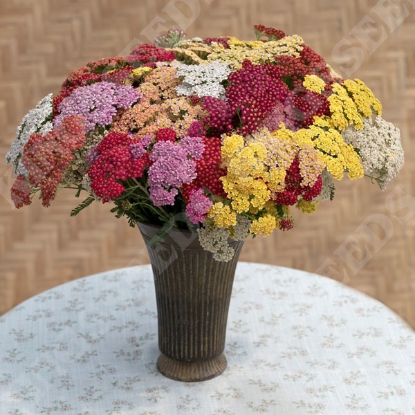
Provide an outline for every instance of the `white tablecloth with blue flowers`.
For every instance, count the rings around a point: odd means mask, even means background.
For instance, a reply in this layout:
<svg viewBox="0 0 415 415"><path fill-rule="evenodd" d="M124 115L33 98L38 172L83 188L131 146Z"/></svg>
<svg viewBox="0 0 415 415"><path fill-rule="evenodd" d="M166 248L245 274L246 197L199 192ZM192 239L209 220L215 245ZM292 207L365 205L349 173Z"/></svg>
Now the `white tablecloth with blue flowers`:
<svg viewBox="0 0 415 415"><path fill-rule="evenodd" d="M112 271L73 281L31 298L0 318L0 415L7 415L183 415L239 415L261 413L276 415L340 414L405 415L415 414L415 333L382 304L327 278L291 269L259 264L239 263L229 315L226 350L228 368L219 378L199 383L183 383L169 380L157 372L155 363L158 356L155 296L150 265Z"/></svg>

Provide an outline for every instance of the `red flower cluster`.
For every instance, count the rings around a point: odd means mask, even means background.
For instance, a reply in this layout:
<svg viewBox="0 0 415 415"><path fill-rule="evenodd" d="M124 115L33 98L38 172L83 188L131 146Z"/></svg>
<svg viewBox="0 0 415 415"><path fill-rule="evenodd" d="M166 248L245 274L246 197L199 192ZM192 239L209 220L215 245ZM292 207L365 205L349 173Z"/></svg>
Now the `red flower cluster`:
<svg viewBox="0 0 415 415"><path fill-rule="evenodd" d="M137 139L132 139L125 134L115 133L110 133L100 142L96 148L98 156L87 171L88 175L92 180L91 187L97 196L102 198L103 203L107 202L118 197L124 192L125 188L120 182L132 178L141 178L143 175L143 169L149 165L148 157L134 158L130 150L130 146L139 142Z"/></svg>
<svg viewBox="0 0 415 415"><path fill-rule="evenodd" d="M62 87L58 95L53 97L53 115L55 116L59 115L59 106L63 99L71 95L74 90L78 88L83 86L90 85L101 80L101 75L96 74L92 73L79 73L79 75L75 77L74 75L71 79L67 78Z"/></svg>
<svg viewBox="0 0 415 415"><path fill-rule="evenodd" d="M293 228L293 224L291 220L282 218L284 219L280 219L279 228L279 229L283 231L287 231Z"/></svg>
<svg viewBox="0 0 415 415"><path fill-rule="evenodd" d="M155 63L164 61L165 62L171 61L175 59L174 52L163 49L165 48L160 48L151 44L141 44L132 51L128 60L131 61L137 61L148 66L156 66Z"/></svg>
<svg viewBox="0 0 415 415"><path fill-rule="evenodd" d="M287 35L281 30L276 29L262 25L255 25L254 28L256 32L260 35L266 36L271 40L277 40L281 39Z"/></svg>
<svg viewBox="0 0 415 415"><path fill-rule="evenodd" d="M188 136L193 137L205 137L205 130L201 122L196 121L192 123L188 131Z"/></svg>
<svg viewBox="0 0 415 415"><path fill-rule="evenodd" d="M306 128L314 123L313 117L315 116L330 115L330 107L329 102L325 96L314 92L303 89L305 90L296 94L291 91L290 92L285 102L286 112L289 118L293 120L297 128Z"/></svg>
<svg viewBox="0 0 415 415"><path fill-rule="evenodd" d="M226 197L226 193L224 192L222 183L220 179L222 176L226 176L226 169L220 167L221 163L221 138L213 137L211 138L204 138L203 141L205 148L202 158L196 161L196 166L197 178L192 183L184 185L181 190L183 198L187 204L190 202L190 194L192 190L196 190L201 188L205 188L213 194L219 196Z"/></svg>
<svg viewBox="0 0 415 415"><path fill-rule="evenodd" d="M226 49L229 49L229 43L228 45L229 37L209 37L202 40L205 41L203 42L210 44L214 42L215 42L221 45Z"/></svg>
<svg viewBox="0 0 415 415"><path fill-rule="evenodd" d="M204 97L202 103L202 108L206 111L206 115L203 120L207 128L213 129L215 130L210 132L214 135L218 135L233 128L232 122L233 114L229 105L226 101L213 97Z"/></svg>
<svg viewBox="0 0 415 415"><path fill-rule="evenodd" d="M165 129L161 129L156 132L156 141L168 141L175 142L176 138L176 132L173 130L169 128L163 128Z"/></svg>
<svg viewBox="0 0 415 415"><path fill-rule="evenodd" d="M12 189L12 194L13 200L17 200L16 207L20 207L24 204L30 204L28 197L30 193L29 184L35 187L39 187L41 191L42 203L46 207L50 205L50 201L54 199L57 191L57 186L62 181L63 173L68 167L73 159L72 151L81 148L85 140L85 133L84 118L80 116L71 116L64 119L59 129L47 133L43 136L40 134L32 134L25 146L22 161L28 172L27 183L24 183L24 177L20 175L17 179L15 184Z"/></svg>
<svg viewBox="0 0 415 415"><path fill-rule="evenodd" d="M250 61L245 60L241 69L231 73L229 77L230 84L226 91L226 96L228 100L231 110L239 116L242 125L236 132L246 135L255 131L259 125L273 109L277 101L284 102L289 90L285 84L278 79L273 79L267 72L267 65L253 65Z"/></svg>
<svg viewBox="0 0 415 415"><path fill-rule="evenodd" d="M284 205L291 206L296 204L300 197L309 202L320 194L322 187L322 179L321 174L313 186L301 186L302 177L301 176L299 164L299 159L295 158L287 172L285 180L285 191L277 193L274 199L275 203L279 205Z"/></svg>
<svg viewBox="0 0 415 415"><path fill-rule="evenodd" d="M105 73L100 77L102 81L118 83L119 84L123 84L125 80L127 80L131 75L133 70L132 66L127 65L127 66Z"/></svg>
<svg viewBox="0 0 415 415"><path fill-rule="evenodd" d="M12 186L11 191L11 198L14 203L16 208L20 208L26 205L30 205L31 203L30 197L31 191L31 187L26 179L23 175L19 175L16 179Z"/></svg>

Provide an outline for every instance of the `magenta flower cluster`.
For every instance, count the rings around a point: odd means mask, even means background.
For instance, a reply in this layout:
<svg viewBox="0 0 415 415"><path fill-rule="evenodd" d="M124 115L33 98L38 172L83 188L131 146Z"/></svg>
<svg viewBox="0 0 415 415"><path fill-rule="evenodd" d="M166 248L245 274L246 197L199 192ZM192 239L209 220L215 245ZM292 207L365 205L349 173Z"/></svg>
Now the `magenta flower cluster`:
<svg viewBox="0 0 415 415"><path fill-rule="evenodd" d="M136 89L129 85L121 85L110 82L101 82L75 89L70 96L66 97L61 103L59 107L59 115L53 120L55 129L59 127L63 119L71 115L82 115L85 119L85 124L87 132L95 128L95 125L106 126L111 124L115 115L119 109L125 109L130 107L142 97Z"/></svg>
<svg viewBox="0 0 415 415"><path fill-rule="evenodd" d="M170 141L160 141L155 143L150 154L150 159L152 163L148 171L148 180L150 197L155 206L170 205L174 205L175 198L178 193L178 189L185 184L189 184L197 177L195 160L201 159L204 149L203 139L200 137L186 137L178 142L174 143Z"/></svg>
<svg viewBox="0 0 415 415"><path fill-rule="evenodd" d="M206 219L207 212L211 208L212 204L210 198L205 195L203 189L199 189L195 190L193 189L190 193L190 201L186 207L186 214L191 222L195 224L202 222Z"/></svg>

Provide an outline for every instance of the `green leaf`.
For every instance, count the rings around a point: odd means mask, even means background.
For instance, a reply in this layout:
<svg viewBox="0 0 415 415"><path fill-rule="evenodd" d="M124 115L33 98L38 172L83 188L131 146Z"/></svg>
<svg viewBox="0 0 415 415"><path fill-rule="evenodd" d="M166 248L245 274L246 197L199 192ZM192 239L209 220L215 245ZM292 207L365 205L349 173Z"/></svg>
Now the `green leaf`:
<svg viewBox="0 0 415 415"><path fill-rule="evenodd" d="M94 197L90 196L84 201L82 203L72 210L70 216L75 216L81 212L79 211L81 211L87 207L95 200Z"/></svg>
<svg viewBox="0 0 415 415"><path fill-rule="evenodd" d="M82 185L79 185L78 188L78 190L76 194L75 193L75 197L79 198L80 196L80 194L83 188L82 189Z"/></svg>
<svg viewBox="0 0 415 415"><path fill-rule="evenodd" d="M276 205L276 210L277 208L278 215L280 218L284 217L284 211L282 206L280 205Z"/></svg>
<svg viewBox="0 0 415 415"><path fill-rule="evenodd" d="M330 200L331 202L334 198L335 193L335 189L334 185L331 185L330 188Z"/></svg>

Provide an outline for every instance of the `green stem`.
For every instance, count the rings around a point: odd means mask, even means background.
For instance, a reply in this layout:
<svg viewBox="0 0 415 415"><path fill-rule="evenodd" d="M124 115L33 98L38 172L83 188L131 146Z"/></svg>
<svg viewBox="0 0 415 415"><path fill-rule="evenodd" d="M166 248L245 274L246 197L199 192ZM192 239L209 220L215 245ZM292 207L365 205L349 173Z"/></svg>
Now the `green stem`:
<svg viewBox="0 0 415 415"><path fill-rule="evenodd" d="M142 203L147 206L157 214L161 214L159 213L161 212L166 220L167 221L171 220L169 215L162 207L158 207L156 208L152 205L147 205L146 203ZM143 193L147 196L148 199L150 199L150 196L146 188L134 178L131 179L136 183L137 187L141 189ZM174 221L173 220L173 224L177 226L176 222Z"/></svg>

